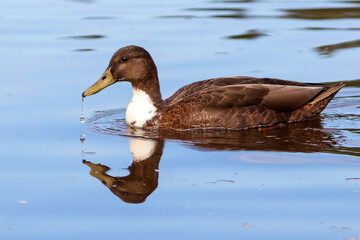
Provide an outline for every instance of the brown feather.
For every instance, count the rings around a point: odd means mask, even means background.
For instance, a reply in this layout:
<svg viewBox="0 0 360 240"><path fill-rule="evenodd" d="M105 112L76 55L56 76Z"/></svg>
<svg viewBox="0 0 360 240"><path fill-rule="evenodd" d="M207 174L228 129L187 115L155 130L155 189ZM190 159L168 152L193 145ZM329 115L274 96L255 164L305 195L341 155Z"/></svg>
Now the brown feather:
<svg viewBox="0 0 360 240"><path fill-rule="evenodd" d="M291 111L303 105L307 102L313 98L320 92L324 90L324 87L302 86L294 86L270 85L266 85L269 89L269 93L264 99L263 103L268 107L275 110L282 111Z"/></svg>
<svg viewBox="0 0 360 240"><path fill-rule="evenodd" d="M309 111L307 104L318 96L330 89L328 85L302 83L284 80L264 78L236 77L205 80L190 84L179 89L175 94L164 101L163 109L161 111L157 120L161 127L180 129L195 128L217 128L240 129L264 126L269 126L292 121L298 121L315 116L322 111L317 110Z"/></svg>

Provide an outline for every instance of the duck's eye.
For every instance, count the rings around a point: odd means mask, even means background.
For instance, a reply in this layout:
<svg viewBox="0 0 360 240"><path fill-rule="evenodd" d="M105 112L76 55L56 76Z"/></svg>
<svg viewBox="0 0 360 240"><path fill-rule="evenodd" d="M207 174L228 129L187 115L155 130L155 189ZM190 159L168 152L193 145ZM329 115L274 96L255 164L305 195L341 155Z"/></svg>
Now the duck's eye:
<svg viewBox="0 0 360 240"><path fill-rule="evenodd" d="M121 61L124 62L126 62L128 59L126 57L122 57Z"/></svg>
<svg viewBox="0 0 360 240"><path fill-rule="evenodd" d="M106 78L106 76L104 76L103 75L102 80L105 80Z"/></svg>

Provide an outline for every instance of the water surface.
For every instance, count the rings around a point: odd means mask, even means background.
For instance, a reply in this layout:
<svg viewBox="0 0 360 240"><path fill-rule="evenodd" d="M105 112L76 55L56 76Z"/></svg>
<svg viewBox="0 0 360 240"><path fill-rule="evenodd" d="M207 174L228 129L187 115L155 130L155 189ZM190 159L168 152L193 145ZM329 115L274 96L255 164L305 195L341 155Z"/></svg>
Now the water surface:
<svg viewBox="0 0 360 240"><path fill-rule="evenodd" d="M16 0L0 3L1 82L0 93L0 136L2 167L0 171L0 239L93 239L104 238L159 239L338 239L354 240L360 238L360 135L359 41L360 37L359 1L203 1L153 1L37 0L32 1ZM79 122L81 111L81 93L101 76L113 52L128 44L140 45L151 53L158 67L163 97L168 97L183 85L196 81L215 77L239 75L288 79L304 82L345 82L347 86L342 89L319 118L310 121L264 130L249 130L238 132L199 131L180 133L159 133L131 131L124 125L124 110L131 97L131 85L123 82L85 99L84 112L87 122L83 124Z"/></svg>

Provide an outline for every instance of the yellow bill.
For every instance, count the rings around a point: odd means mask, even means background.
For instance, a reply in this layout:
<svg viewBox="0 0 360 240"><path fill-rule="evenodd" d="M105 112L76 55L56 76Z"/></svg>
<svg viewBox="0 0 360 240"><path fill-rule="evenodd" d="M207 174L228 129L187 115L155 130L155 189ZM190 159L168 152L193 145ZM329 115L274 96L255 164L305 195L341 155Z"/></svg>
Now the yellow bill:
<svg viewBox="0 0 360 240"><path fill-rule="evenodd" d="M107 87L115 83L115 81L110 71L111 69L111 67L105 71L99 80L85 91L83 92L82 97L84 98L87 96L89 96L97 93Z"/></svg>

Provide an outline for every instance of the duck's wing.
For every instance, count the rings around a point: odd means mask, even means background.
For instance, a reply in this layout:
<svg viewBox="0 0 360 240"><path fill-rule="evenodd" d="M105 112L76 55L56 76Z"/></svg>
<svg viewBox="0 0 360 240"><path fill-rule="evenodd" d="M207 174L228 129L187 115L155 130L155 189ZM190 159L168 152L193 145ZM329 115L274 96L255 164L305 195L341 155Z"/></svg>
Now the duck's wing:
<svg viewBox="0 0 360 240"><path fill-rule="evenodd" d="M166 105L173 105L178 103L189 97L197 94L200 92L205 91L210 89L214 89L214 87L223 86L229 86L241 84L242 82L250 80L256 78L246 77L228 77L224 78L218 78L200 81L195 82L182 87L177 91L170 97L165 100L164 103Z"/></svg>
<svg viewBox="0 0 360 240"><path fill-rule="evenodd" d="M212 108L223 109L235 107L243 107L255 105L262 105L270 109L281 111L291 111L303 105L315 97L323 91L329 88L327 85L321 85L307 84L283 80L273 79L264 79L241 77L233 78L214 79L195 83L186 86L181 89L170 98L166 100L169 104L190 103L197 105L202 108Z"/></svg>
<svg viewBox="0 0 360 240"><path fill-rule="evenodd" d="M304 105L308 102L314 98L319 94L329 88L328 86L297 86L285 85L287 86L279 85L265 85L261 86L270 90L269 91L268 94L263 97L263 104L269 108L279 111L291 111L300 107Z"/></svg>

